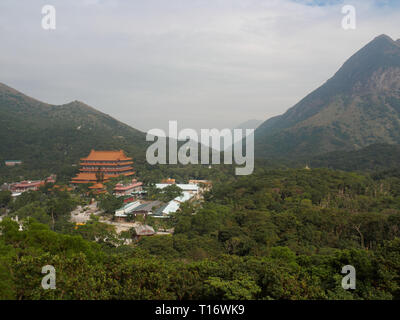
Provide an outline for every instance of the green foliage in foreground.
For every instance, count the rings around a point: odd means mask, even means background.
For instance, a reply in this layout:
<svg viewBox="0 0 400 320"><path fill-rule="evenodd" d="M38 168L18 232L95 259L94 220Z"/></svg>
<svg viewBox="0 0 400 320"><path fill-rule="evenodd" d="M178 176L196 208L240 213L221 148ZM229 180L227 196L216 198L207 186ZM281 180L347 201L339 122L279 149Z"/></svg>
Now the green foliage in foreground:
<svg viewBox="0 0 400 320"><path fill-rule="evenodd" d="M376 251L370 251L353 249L338 250L329 255L296 256L291 250L285 247L273 247L268 255L240 257L232 255L223 255L219 258L194 261L153 258L139 248L128 248L116 250L112 253L105 253L98 244L84 240L78 236L64 235L53 232L43 225L32 221L26 225L26 230L18 231L17 223L6 219L1 224L2 235L0 239L0 298L5 299L344 299L387 299L398 297L399 283L398 274L400 262L400 239L386 242ZM348 292L341 288L341 265L352 264L357 268L357 290ZM41 285L41 268L48 264L53 265L57 272L56 290L42 290Z"/></svg>
<svg viewBox="0 0 400 320"><path fill-rule="evenodd" d="M0 224L0 298L5 299L400 299L400 179L392 176L373 179L367 176L321 169L317 170L258 170L255 175L215 183L211 192L206 194L202 207L195 208L187 204L169 222L175 226L175 235L146 237L131 245L123 245L113 229L93 219L86 225L77 229L56 227L66 213L56 214L55 232L51 220L41 225L29 213L29 207L41 201L45 204L43 214L48 216L59 203L69 204L75 199L64 194L29 193L8 206L12 214L20 210L26 212L23 231L18 231L19 225L6 217ZM52 264L57 270L56 290L41 289L41 267ZM347 291L341 288L342 268L346 265L353 265L357 272L356 289Z"/></svg>

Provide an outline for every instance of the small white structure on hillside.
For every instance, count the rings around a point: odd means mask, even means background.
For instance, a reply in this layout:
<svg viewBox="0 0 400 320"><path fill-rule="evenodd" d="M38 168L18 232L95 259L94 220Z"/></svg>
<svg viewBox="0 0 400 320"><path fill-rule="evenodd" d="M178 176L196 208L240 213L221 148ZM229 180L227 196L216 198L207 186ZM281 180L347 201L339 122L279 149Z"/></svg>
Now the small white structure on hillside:
<svg viewBox="0 0 400 320"><path fill-rule="evenodd" d="M177 212L179 209L181 204L190 200L194 197L194 195L188 192L183 192L183 195L175 198L169 202L169 203L162 207L154 213L154 216L163 217L168 216L169 214Z"/></svg>
<svg viewBox="0 0 400 320"><path fill-rule="evenodd" d="M128 214L132 213L135 209L136 208L141 205L141 203L140 201L136 201L127 204L121 208L115 211L115 217L117 217L124 218L128 216Z"/></svg>
<svg viewBox="0 0 400 320"><path fill-rule="evenodd" d="M182 190L182 191L191 193L192 194L196 194L198 193L200 189L198 185L196 184L174 184L178 187ZM173 185L171 184L164 184L160 183L162 184L156 184L156 188L161 189L163 189L167 187Z"/></svg>
<svg viewBox="0 0 400 320"><path fill-rule="evenodd" d="M138 224L134 226L134 228L136 233L136 237L139 238L142 236L151 236L155 234L155 232L154 228L148 225L147 225Z"/></svg>

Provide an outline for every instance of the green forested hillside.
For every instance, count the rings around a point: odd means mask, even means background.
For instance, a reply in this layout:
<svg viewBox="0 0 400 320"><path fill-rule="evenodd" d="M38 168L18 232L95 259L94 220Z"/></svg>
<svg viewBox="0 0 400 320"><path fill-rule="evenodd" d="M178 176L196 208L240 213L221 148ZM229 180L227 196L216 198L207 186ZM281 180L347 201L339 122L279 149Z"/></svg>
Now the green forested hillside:
<svg viewBox="0 0 400 320"><path fill-rule="evenodd" d="M351 171L369 172L391 170L400 168L400 145L382 144L374 144L356 151L337 151L310 158L308 162L312 167L321 167Z"/></svg>
<svg viewBox="0 0 400 320"><path fill-rule="evenodd" d="M67 222L68 208L80 201L78 194L54 193L44 188L39 192L26 193L13 204L8 197L0 197L0 206L9 208L11 216L18 214L23 223L23 231L18 231L18 224L6 218L0 224L0 298L21 299L394 299L400 298L400 178L390 176L373 179L367 176L324 169L308 170L272 170L259 168L253 176L237 178L229 176L214 184L212 191L206 195L204 203L200 206L185 205L169 222L175 229L174 235L145 237L131 245L123 245L113 228L94 219L76 230ZM44 291L40 285L42 277L41 268L49 263L57 270L57 289ZM345 264L356 267L357 281L356 290L343 290L341 269ZM55 225L51 219L55 214ZM132 236L126 232L124 238Z"/></svg>
<svg viewBox="0 0 400 320"><path fill-rule="evenodd" d="M136 159L145 159L145 134L126 125L109 116L98 111L78 101L58 106L46 104L26 96L19 92L0 83L0 170L3 175L9 174L10 170L4 170L4 160L22 160L25 164L20 168L11 169L21 174L31 171L34 176L36 172L52 172L59 173L61 168L67 171L71 171L71 164L79 162L79 158L86 156L93 149L108 149L115 150L122 149Z"/></svg>
<svg viewBox="0 0 400 320"><path fill-rule="evenodd" d="M0 83L0 183L14 181L21 179L41 179L52 173L57 173L59 182L67 182L79 170L79 159L88 155L91 149L104 150L116 150L123 149L127 155L133 158L135 170L139 173L144 180L155 182L169 174L176 174L181 182L207 175L212 175L216 170L207 170L208 166L194 165L185 166L181 165L159 165L151 166L146 161L146 149L152 142L146 142L146 134L135 129L81 102L76 101L63 105L50 105L31 98L5 85ZM5 167L4 160L22 160L24 164L14 167ZM186 142L178 141L178 148ZM222 170L230 170L226 168Z"/></svg>

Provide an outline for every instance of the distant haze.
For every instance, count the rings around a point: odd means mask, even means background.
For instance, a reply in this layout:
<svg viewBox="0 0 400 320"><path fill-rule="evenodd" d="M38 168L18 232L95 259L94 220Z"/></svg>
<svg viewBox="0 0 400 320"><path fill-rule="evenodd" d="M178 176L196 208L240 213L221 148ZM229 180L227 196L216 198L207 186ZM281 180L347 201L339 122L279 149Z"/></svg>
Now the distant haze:
<svg viewBox="0 0 400 320"><path fill-rule="evenodd" d="M256 129L263 121L264 120L260 120L252 119L235 126L235 129Z"/></svg>
<svg viewBox="0 0 400 320"><path fill-rule="evenodd" d="M30 1L1 0L0 5L0 65L2 71L0 81L37 99L54 104L62 104L75 100L82 101L134 127L145 131L151 128L168 128L168 120L178 120L179 128L233 128L250 118L263 120L282 113L331 77L346 59L376 36L384 33L396 39L400 37L399 26L400 16L399 1L351 0L357 11L357 29L345 31L341 27L343 1L237 0L157 0L135 1L110 0ZM41 9L47 3L56 7L57 30L47 32L41 28Z"/></svg>

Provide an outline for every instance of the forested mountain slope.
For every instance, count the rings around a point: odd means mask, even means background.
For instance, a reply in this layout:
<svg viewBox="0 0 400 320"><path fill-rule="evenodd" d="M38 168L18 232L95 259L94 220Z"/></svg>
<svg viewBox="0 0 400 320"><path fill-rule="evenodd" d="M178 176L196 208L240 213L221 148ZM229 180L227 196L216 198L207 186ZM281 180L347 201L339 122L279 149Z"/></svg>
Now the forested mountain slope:
<svg viewBox="0 0 400 320"><path fill-rule="evenodd" d="M0 84L0 160L2 166L5 159L20 159L27 165L35 169L74 163L78 161L80 157L86 156L91 149L123 149L131 156L135 158L145 158L145 134L81 102L77 101L62 105L50 105L31 98L3 84Z"/></svg>
<svg viewBox="0 0 400 320"><path fill-rule="evenodd" d="M270 119L263 123L256 131L256 155L260 157L289 156L293 154L300 155L313 155L340 150L356 150L374 143L383 143L396 144L400 143L400 44L385 35L381 35L368 44L349 59L332 78L319 88L307 96L284 114Z"/></svg>

